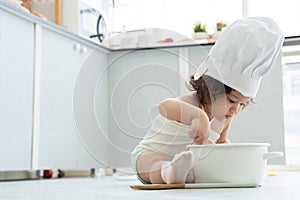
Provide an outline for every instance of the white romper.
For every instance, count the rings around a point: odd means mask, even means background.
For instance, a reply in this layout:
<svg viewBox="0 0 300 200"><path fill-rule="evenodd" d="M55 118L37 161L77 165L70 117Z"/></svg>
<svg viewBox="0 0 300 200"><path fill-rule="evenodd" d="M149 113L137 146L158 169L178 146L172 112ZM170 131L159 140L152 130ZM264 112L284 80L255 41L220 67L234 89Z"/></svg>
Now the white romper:
<svg viewBox="0 0 300 200"><path fill-rule="evenodd" d="M147 132L145 136L142 141L138 144L136 148L150 149L156 151L160 152L172 157L178 153L187 150L187 145L193 144L193 140L189 137L188 132L190 130L190 126L188 126L173 120L170 120L159 114L154 118L151 128ZM211 129L209 138L215 143L218 139L220 134L215 132Z"/></svg>

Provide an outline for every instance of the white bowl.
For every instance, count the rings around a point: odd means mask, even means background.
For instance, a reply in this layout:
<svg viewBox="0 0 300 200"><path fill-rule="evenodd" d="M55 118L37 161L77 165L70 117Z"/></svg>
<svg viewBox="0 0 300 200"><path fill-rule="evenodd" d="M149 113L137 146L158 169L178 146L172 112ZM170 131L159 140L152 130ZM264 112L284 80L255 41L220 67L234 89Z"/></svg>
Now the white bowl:
<svg viewBox="0 0 300 200"><path fill-rule="evenodd" d="M267 143L233 143L231 144L218 144L196 145L190 145L189 148L194 154L194 164L193 171L196 183L222 183L245 184L262 185L267 159L284 156L282 152L268 152L268 147L271 145Z"/></svg>

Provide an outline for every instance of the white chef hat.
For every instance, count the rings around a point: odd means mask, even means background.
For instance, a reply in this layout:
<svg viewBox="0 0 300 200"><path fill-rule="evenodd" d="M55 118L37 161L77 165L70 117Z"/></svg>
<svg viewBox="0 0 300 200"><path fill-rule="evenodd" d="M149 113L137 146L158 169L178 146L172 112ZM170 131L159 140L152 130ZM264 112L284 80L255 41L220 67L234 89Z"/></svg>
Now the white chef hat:
<svg viewBox="0 0 300 200"><path fill-rule="evenodd" d="M228 26L222 33L211 50L206 58L197 70L194 76L194 79L198 79L204 74L212 77L220 81L226 85L238 91L243 95L249 97L255 97L259 88L260 83L263 76L270 69L280 52L284 39L283 33L277 25L272 19L264 17L248 17L236 21Z"/></svg>

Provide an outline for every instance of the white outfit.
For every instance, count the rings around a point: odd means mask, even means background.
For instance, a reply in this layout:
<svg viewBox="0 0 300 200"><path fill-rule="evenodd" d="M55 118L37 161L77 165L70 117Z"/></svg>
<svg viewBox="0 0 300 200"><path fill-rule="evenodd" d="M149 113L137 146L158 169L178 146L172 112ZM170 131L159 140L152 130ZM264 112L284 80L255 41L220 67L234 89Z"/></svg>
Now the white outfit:
<svg viewBox="0 0 300 200"><path fill-rule="evenodd" d="M143 140L139 144L136 148L141 148L145 149L145 148L160 152L172 157L176 154L183 151L187 150L187 145L193 144L193 140L189 137L188 132L190 130L190 126L185 125L176 121L170 120L159 114L154 119L151 127L146 134ZM211 130L210 139L215 142L219 138L220 134Z"/></svg>

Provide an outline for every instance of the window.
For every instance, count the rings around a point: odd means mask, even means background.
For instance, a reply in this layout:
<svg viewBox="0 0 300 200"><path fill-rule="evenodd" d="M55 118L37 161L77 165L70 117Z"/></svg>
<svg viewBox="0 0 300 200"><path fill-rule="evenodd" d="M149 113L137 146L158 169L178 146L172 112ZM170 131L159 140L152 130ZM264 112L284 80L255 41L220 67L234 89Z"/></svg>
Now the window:
<svg viewBox="0 0 300 200"><path fill-rule="evenodd" d="M216 31L216 23L222 21L228 24L244 16L265 16L272 17L279 25L283 29L285 36L291 36L300 35L300 25L299 21L300 17L300 0L278 0L276 1L270 0L187 0L183 1L175 0L116 0L114 8L111 2L108 6L110 22L109 22L111 32L120 32L125 26L125 29L130 30L145 28L162 28L172 30L183 34L189 37L193 34L193 24L198 21L207 25L207 32L211 34Z"/></svg>
<svg viewBox="0 0 300 200"><path fill-rule="evenodd" d="M222 21L229 23L242 16L242 0L187 0L183 1L173 0L117 0L114 8L111 7L110 12L112 17L111 28L112 32L116 32L121 31L124 26L126 30L131 30L145 28L160 28L167 29L178 32L191 38L193 31L193 27L194 23L199 22L206 24L208 33L216 32L216 23Z"/></svg>
<svg viewBox="0 0 300 200"><path fill-rule="evenodd" d="M247 15L250 16L267 16L272 18L276 21L283 31L286 37L287 36L293 36L300 35L300 25L299 21L300 17L300 0L275 0L277 1L271 0L247 0L248 9L247 10Z"/></svg>
<svg viewBox="0 0 300 200"><path fill-rule="evenodd" d="M286 163L286 164L291 165L300 165L300 148L299 144L300 138L300 123L299 125L300 117L300 56L300 45L298 40L298 44L285 46L283 49L283 56L282 60L284 65L283 68L283 92L284 112L285 134Z"/></svg>

